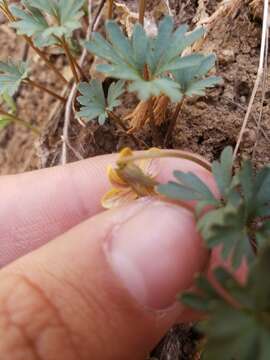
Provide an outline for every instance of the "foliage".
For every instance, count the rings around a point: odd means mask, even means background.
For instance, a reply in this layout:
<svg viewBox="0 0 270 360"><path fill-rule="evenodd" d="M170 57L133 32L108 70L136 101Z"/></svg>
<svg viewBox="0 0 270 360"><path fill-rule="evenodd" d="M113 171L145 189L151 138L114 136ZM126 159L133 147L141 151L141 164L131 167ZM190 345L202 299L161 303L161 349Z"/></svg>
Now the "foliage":
<svg viewBox="0 0 270 360"><path fill-rule="evenodd" d="M207 246L211 249L218 245L222 245L222 256L225 260L231 257L234 268L238 268L245 257L250 262L254 257L254 252L251 245L257 240L258 247L264 244L270 233L270 223L264 218L270 215L270 167L265 167L256 174L253 173L250 162L246 161L243 165L240 171L233 175L233 166L232 149L228 147L222 152L220 161L215 161L212 166L212 172L215 179L221 197L217 200L214 195L208 187L194 174L175 171L174 174L176 181L171 181L167 184L159 185L157 189L159 193L175 200L197 200L196 211L198 219L197 226ZM211 209L206 213L202 211L207 207Z"/></svg>
<svg viewBox="0 0 270 360"><path fill-rule="evenodd" d="M153 38L147 36L144 29L140 24L136 24L131 38L126 37L116 23L112 21L106 22L106 27L107 41L98 33L94 33L91 40L85 44L86 48L91 52L101 58L106 60L109 64L102 64L97 66L97 70L115 78L117 78L130 81L129 90L137 92L140 100L146 100L152 96L157 96L161 94L165 94L173 101L177 101L181 100L182 95L179 84L168 76L171 71L182 69L187 69L191 66L198 66L201 62L201 55L195 54L184 56L180 56L187 47L203 36L203 29L199 28L191 32L187 33L188 27L185 25L181 26L175 31L173 31L173 21L171 17L167 16L160 22L157 36Z"/></svg>
<svg viewBox="0 0 270 360"><path fill-rule="evenodd" d="M15 5L11 6L11 11L17 20L10 25L15 28L18 34L32 37L34 42L37 47L41 47L58 44L59 42L59 38L65 37L66 38L70 38L74 30L75 30L81 27L80 20L83 14L82 8L84 4L84 0L21 0L23 7Z"/></svg>
<svg viewBox="0 0 270 360"><path fill-rule="evenodd" d="M208 340L205 350L205 359L210 360L215 359L226 360L238 359L245 360L253 359L262 360L268 360L270 356L270 346L269 342L270 332L270 305L269 301L270 291L270 283L269 279L270 265L270 245L269 238L267 243L261 250L254 264L250 267L248 279L246 285L241 285L236 281L232 275L222 268L217 268L214 273L219 286L223 289L223 293L219 291L202 275L197 278L196 283L200 293L186 293L182 295L182 302L191 308L208 313L209 317L200 323L199 327L204 333Z"/></svg>
<svg viewBox="0 0 270 360"><path fill-rule="evenodd" d="M100 125L103 125L108 116L108 111L111 111L120 104L119 97L123 94L124 90L124 82L120 81L111 84L108 90L108 95L106 99L101 81L93 80L88 83L84 82L79 84L78 89L82 96L78 96L78 100L81 105L81 110L76 114L80 117L84 117L88 120L93 120L97 118Z"/></svg>
<svg viewBox="0 0 270 360"><path fill-rule="evenodd" d="M8 62L4 63L5 62L0 62L0 95L5 96L5 94L12 96L17 91L19 86L22 81L28 77L29 70L28 69L28 64L25 62L14 62L10 60Z"/></svg>
<svg viewBox="0 0 270 360"><path fill-rule="evenodd" d="M199 55L200 59L197 64L188 66L188 67L172 71L175 80L179 83L182 94L186 96L201 95L199 96L205 95L205 89L214 86L218 84L222 81L222 77L212 76L205 78L209 71L214 67L216 59L215 55L212 54L207 56Z"/></svg>

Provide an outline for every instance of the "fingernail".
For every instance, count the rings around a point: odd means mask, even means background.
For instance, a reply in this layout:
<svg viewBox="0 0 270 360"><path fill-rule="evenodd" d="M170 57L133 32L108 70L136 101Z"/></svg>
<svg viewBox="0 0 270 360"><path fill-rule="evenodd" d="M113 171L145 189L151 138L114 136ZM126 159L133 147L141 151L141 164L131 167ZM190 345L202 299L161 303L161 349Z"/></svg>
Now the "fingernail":
<svg viewBox="0 0 270 360"><path fill-rule="evenodd" d="M176 295L191 286L195 274L204 268L207 257L207 253L197 232L193 216L189 211L178 206L155 200L149 201L124 222L118 223L113 229L105 247L107 257L114 272L120 279L130 293L141 305L158 310L166 309L175 303ZM121 220L121 212L126 211L122 208L118 216Z"/></svg>

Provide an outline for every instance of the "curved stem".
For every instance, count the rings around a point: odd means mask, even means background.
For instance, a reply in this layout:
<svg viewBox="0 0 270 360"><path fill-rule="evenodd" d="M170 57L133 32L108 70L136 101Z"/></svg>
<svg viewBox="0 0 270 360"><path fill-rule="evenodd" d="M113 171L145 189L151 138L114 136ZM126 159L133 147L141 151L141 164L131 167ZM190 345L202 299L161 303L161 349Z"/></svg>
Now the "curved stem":
<svg viewBox="0 0 270 360"><path fill-rule="evenodd" d="M15 122L22 125L27 128L31 130L34 133L39 136L41 136L41 132L35 127L30 124L24 120L19 118L14 115L10 114L7 112L1 109L0 110L0 115L3 115L11 119L11 121Z"/></svg>
<svg viewBox="0 0 270 360"><path fill-rule="evenodd" d="M41 85L36 82L29 79L27 79L23 81L25 84L28 84L45 92L51 95L59 100L64 103L66 103L66 99L49 89Z"/></svg>
<svg viewBox="0 0 270 360"><path fill-rule="evenodd" d="M211 164L205 160L204 159L192 154L193 153L189 153L179 150L175 151L171 151L165 150L167 151L159 150L157 149L156 153L153 152L149 153L142 153L131 156L126 157L121 159L117 161L117 165L121 166L125 166L128 162L133 162L139 160L145 159L164 158L176 158L188 160L193 162L196 163L204 168L208 171L211 172L212 168Z"/></svg>

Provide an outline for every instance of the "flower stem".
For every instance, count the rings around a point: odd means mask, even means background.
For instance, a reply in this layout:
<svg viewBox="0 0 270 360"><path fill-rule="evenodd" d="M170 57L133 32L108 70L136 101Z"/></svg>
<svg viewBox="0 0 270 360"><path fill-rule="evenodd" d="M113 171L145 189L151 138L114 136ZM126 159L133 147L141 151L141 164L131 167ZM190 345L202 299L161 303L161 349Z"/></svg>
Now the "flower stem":
<svg viewBox="0 0 270 360"><path fill-rule="evenodd" d="M178 103L172 116L170 120L169 126L165 137L164 144L165 148L167 145L169 140L171 139L172 133L175 127L177 119L183 107L185 99L185 97L183 97L181 101Z"/></svg>
<svg viewBox="0 0 270 360"><path fill-rule="evenodd" d="M34 133L39 136L41 136L41 132L35 127L30 124L24 120L17 117L17 116L10 114L7 112L1 109L0 110L0 115L6 116L6 117L10 118L10 120L19 124L20 124L29 129Z"/></svg>
<svg viewBox="0 0 270 360"><path fill-rule="evenodd" d="M45 92L51 95L59 100L64 103L66 102L66 99L63 97L59 95L51 90L47 88L42 85L41 85L36 82L29 79L27 79L23 81L25 84L28 84Z"/></svg>
<svg viewBox="0 0 270 360"><path fill-rule="evenodd" d="M191 153L186 152L179 150L174 151L170 150L170 151L167 150L165 151L157 149L156 153L155 154L153 150L151 153L142 153L131 156L124 157L117 161L117 165L121 167L121 166L125 166L128 162L133 162L139 160L147 159L164 158L176 158L188 160L193 162L201 166L207 170L207 171L211 172L212 168L210 163L202 158Z"/></svg>
<svg viewBox="0 0 270 360"><path fill-rule="evenodd" d="M144 25L144 20L146 5L146 0L139 0L139 22L143 27Z"/></svg>

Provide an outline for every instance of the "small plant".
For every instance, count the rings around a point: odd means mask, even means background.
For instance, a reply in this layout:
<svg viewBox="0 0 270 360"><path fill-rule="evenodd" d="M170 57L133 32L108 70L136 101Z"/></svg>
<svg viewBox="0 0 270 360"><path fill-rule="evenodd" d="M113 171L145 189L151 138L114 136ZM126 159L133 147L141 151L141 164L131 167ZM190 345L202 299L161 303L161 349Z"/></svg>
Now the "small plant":
<svg viewBox="0 0 270 360"><path fill-rule="evenodd" d="M249 161L245 161L239 170L233 170L233 155L232 148L228 147L222 152L220 161L214 161L212 166L193 155L181 152L165 152L154 149L150 152L144 154L136 155L127 150L123 150L114 171L119 179L117 183L125 182L125 187L129 186L138 197L145 196L161 196L165 199L180 201L181 206L185 206L194 213L197 226L207 248L211 250L217 246L221 246L221 255L223 259L230 263L233 269L237 270L244 261L249 265L249 272L247 282L243 284L238 283L232 274L221 268L217 268L214 273L218 287L208 281L202 273L196 280L198 292L189 292L180 297L187 306L200 311L207 312L209 317L198 326L204 331L208 341L205 350L205 359L243 360L252 358L261 359L268 359L270 355L268 343L270 334L270 310L269 299L270 283L267 275L270 270L270 167L266 166L255 174ZM213 176L216 182L220 197L216 197L198 176L192 173L185 173L178 170L174 171L175 181L171 181L166 184L158 184L148 172L142 173L137 161L172 156L191 160L205 167ZM119 197L125 198L125 193L112 190L105 195L105 205L117 206L122 203ZM183 201L196 200L196 206L195 210ZM145 188L144 184L148 184L146 193L135 190ZM111 183L115 177L110 176Z"/></svg>
<svg viewBox="0 0 270 360"><path fill-rule="evenodd" d="M184 25L173 31L173 21L171 17L167 16L160 22L157 36L153 38L147 36L141 23L135 25L131 38L126 37L116 23L112 21L106 22L106 32L107 40L98 33L94 33L91 40L84 45L89 51L108 63L97 65L96 70L117 79L122 79L128 82L128 91L137 93L138 97L141 102L131 118L135 117L135 122L132 126L133 130L143 126L148 119L152 124L152 128L160 124L160 117L156 118L155 111L160 105L163 115L170 102L182 104L185 96L203 95L206 88L214 86L222 80L218 77L203 78L215 64L215 59L214 55L206 56L199 54L181 55L188 47L203 36L203 29L199 28L188 34L188 27ZM169 132L172 132L174 123L179 112L174 116ZM157 130L154 129L153 135L156 139Z"/></svg>
<svg viewBox="0 0 270 360"><path fill-rule="evenodd" d="M30 37L37 48L41 48L47 46L57 46L63 49L67 56L75 79L78 83L79 79L77 71L81 72L80 66L77 63L75 58L73 57L68 43L71 39L73 32L81 26L80 20L83 15L82 9L84 4L84 0L25 0L21 2L24 8L13 4L10 8L10 11L14 19L11 26L17 30L18 35L24 35Z"/></svg>
<svg viewBox="0 0 270 360"><path fill-rule="evenodd" d="M153 143L159 146L166 145L172 133L176 121L186 97L196 95L203 95L206 88L211 87L219 83L221 79L215 76L207 77L207 73L215 66L215 55L207 56L189 51L189 54L185 54L188 48L203 36L204 32L202 26L189 33L187 25L183 25L175 30L172 17L166 16L160 22L157 35L153 37L147 35L143 27L143 22L145 7L145 2L140 0L140 24L135 24L131 37L126 36L117 23L110 20L113 16L113 1L108 0L108 20L105 24L106 40L99 32L93 32L89 38L92 24L88 23L89 27L86 32L86 41L80 42L74 38L74 31L81 28L86 18L90 19L84 0L24 0L17 4L9 4L7 0L0 0L0 9L9 21L10 25L42 59L64 84L68 87L68 81L47 56L47 47L57 47L66 55L73 77L69 83L77 83L77 89L81 96L74 95L73 100L74 104L68 102L68 106L80 111L71 113L74 117L81 118L86 121L97 121L101 126L108 119L117 123L120 128L131 136L136 144L142 143L133 133L149 122L152 133ZM8 62L0 64L0 93L8 92L11 97L23 83L50 94L65 105L68 99L39 83L31 77L31 66L29 62ZM91 56L96 56L107 63L97 65L96 70L114 79L117 85L111 85L108 96L103 92L103 85L99 80L93 79L84 71L73 50L75 46L84 53L87 49ZM116 108L122 105L121 95L128 91L136 93L140 102L126 117L120 118L117 114ZM163 142L158 127L169 119L169 125L167 135ZM175 113L168 117L167 112L171 103L176 104Z"/></svg>

